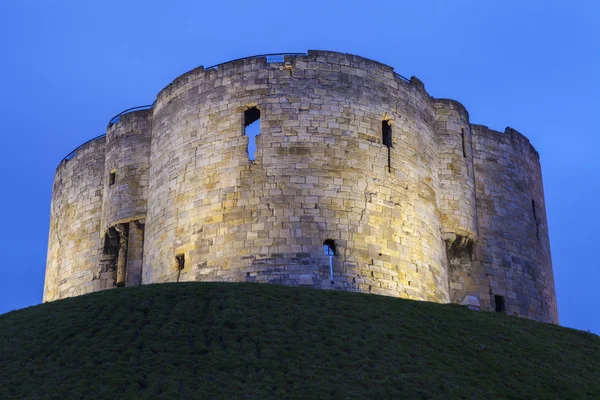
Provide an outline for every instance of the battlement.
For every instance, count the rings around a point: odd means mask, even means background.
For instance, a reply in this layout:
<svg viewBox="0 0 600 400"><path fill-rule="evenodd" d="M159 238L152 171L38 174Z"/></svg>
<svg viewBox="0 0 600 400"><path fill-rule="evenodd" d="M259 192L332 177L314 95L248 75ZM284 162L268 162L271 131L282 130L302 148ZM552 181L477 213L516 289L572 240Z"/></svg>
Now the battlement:
<svg viewBox="0 0 600 400"><path fill-rule="evenodd" d="M110 120L106 134L75 149L58 167L53 192L50 235L44 301L115 287L170 281L240 281L273 283L379 294L429 301L461 303L465 298L477 298L482 308L550 322L558 321L538 153L524 136L508 127L504 134L470 122L466 108L456 100L431 98L418 78L404 78L387 65L352 54L312 50L305 53L273 54L243 58L208 67L198 67L178 77L158 93L154 104L125 110Z"/></svg>

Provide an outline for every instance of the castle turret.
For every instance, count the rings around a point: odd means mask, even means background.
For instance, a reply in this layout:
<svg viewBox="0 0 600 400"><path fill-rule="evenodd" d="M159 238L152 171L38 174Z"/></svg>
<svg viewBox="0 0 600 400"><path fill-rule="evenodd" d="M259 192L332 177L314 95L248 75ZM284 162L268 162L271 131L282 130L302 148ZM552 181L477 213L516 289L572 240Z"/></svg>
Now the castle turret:
<svg viewBox="0 0 600 400"><path fill-rule="evenodd" d="M144 230L147 210L149 157L152 128L152 108L124 114L112 120L107 130L105 171L104 171L102 229L103 249L101 257L102 261L101 268L107 279L100 279L96 284L98 289L120 286L128 286L141 284Z"/></svg>
<svg viewBox="0 0 600 400"><path fill-rule="evenodd" d="M502 133L481 125L472 125L474 156L479 222L482 274L478 277L482 307L511 314L547 322L558 323L558 317L549 242L542 177L538 154L527 138L515 130L507 127Z"/></svg>
<svg viewBox="0 0 600 400"><path fill-rule="evenodd" d="M451 301L459 303L467 296L478 289L470 277L477 266L473 263L473 254L478 236L478 229L471 133L468 113L462 104L456 101L447 99L434 99L435 115L435 128L439 154L438 160L440 185L439 201L449 266L449 280Z"/></svg>
<svg viewBox="0 0 600 400"><path fill-rule="evenodd" d="M88 293L94 291L94 280L98 276L99 252L101 245L101 221L103 184L105 153L105 137L103 136L86 143L67 156L57 167L52 194L49 241L43 300L48 301Z"/></svg>

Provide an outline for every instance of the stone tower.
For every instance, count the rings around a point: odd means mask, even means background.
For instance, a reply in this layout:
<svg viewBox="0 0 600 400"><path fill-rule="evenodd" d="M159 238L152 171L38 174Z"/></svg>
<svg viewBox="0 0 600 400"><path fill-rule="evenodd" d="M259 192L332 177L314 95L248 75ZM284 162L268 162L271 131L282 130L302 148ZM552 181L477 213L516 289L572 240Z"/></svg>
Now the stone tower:
<svg viewBox="0 0 600 400"><path fill-rule="evenodd" d="M357 56L325 51L310 51L306 54L249 57L207 68L199 67L177 78L157 95L154 105L127 112L110 121L106 134L83 144L58 165L54 184L44 302L119 286L178 281L251 281L363 292L444 303L476 298L483 309L554 323L558 321L539 156L526 137L508 127L503 133L470 123L467 110L455 100L431 98L418 78L404 79L389 66ZM248 131L258 124L260 133L255 136Z"/></svg>

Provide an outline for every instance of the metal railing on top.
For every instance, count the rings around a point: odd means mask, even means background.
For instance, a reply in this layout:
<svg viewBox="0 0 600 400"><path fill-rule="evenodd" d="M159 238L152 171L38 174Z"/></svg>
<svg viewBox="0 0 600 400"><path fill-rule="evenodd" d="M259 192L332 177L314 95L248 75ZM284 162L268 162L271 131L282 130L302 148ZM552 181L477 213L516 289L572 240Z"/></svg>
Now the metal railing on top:
<svg viewBox="0 0 600 400"><path fill-rule="evenodd" d="M109 122L108 127L120 121L120 117L131 112L150 109L155 105L156 101L153 104L149 105L135 107L127 109L114 116ZM106 136L106 134L102 134L91 139L80 145L65 156L62 161L67 161L73 158L78 150L87 144L95 140Z"/></svg>
<svg viewBox="0 0 600 400"><path fill-rule="evenodd" d="M106 134L102 134L91 139L80 145L65 156L61 162L66 160L67 161L71 159L75 156L77 151L84 146L89 143L95 140L106 136Z"/></svg>
<svg viewBox="0 0 600 400"><path fill-rule="evenodd" d="M402 75L394 71L394 74L398 77L407 82L410 83L410 79L405 77Z"/></svg>
<svg viewBox="0 0 600 400"><path fill-rule="evenodd" d="M123 111L116 115L110 120L108 125L109 127L114 124L120 121L120 117L125 114L136 111L145 110L153 108L156 103L156 101L154 101L151 105L147 105L130 108Z"/></svg>

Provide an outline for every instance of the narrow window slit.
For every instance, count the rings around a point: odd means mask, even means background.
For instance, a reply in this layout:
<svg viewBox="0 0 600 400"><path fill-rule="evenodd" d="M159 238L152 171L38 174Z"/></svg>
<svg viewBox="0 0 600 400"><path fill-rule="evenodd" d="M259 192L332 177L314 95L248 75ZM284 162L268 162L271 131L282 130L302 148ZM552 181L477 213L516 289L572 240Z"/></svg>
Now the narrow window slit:
<svg viewBox="0 0 600 400"><path fill-rule="evenodd" d="M504 297L499 295L494 295L495 308L495 312L501 313L505 312L505 304Z"/></svg>
<svg viewBox="0 0 600 400"><path fill-rule="evenodd" d="M465 158L467 157L466 152L465 132L465 129L463 128L461 128L461 133L462 149L463 157Z"/></svg>
<svg viewBox="0 0 600 400"><path fill-rule="evenodd" d="M335 243L333 239L327 239L323 242L323 246L324 256L328 256L329 260L330 276L330 280L331 284L334 284L333 271L333 258L336 254L336 248Z"/></svg>
<svg viewBox="0 0 600 400"><path fill-rule="evenodd" d="M536 228L536 236L539 241L540 236L539 235L539 225L537 216L535 200L532 199L532 211L535 224Z"/></svg>
<svg viewBox="0 0 600 400"><path fill-rule="evenodd" d="M254 107L247 109L244 113L244 133L248 138L248 143L247 152L249 160L251 161L255 160L256 144L256 138L260 133L260 122L261 114L259 108Z"/></svg>
<svg viewBox="0 0 600 400"><path fill-rule="evenodd" d="M116 176L116 172L110 172L109 177L109 186L111 186L115 184Z"/></svg>
<svg viewBox="0 0 600 400"><path fill-rule="evenodd" d="M389 120L382 120L382 142L387 148L387 158L388 156L387 164L388 172L391 172L391 148L393 147L392 142L392 128Z"/></svg>

